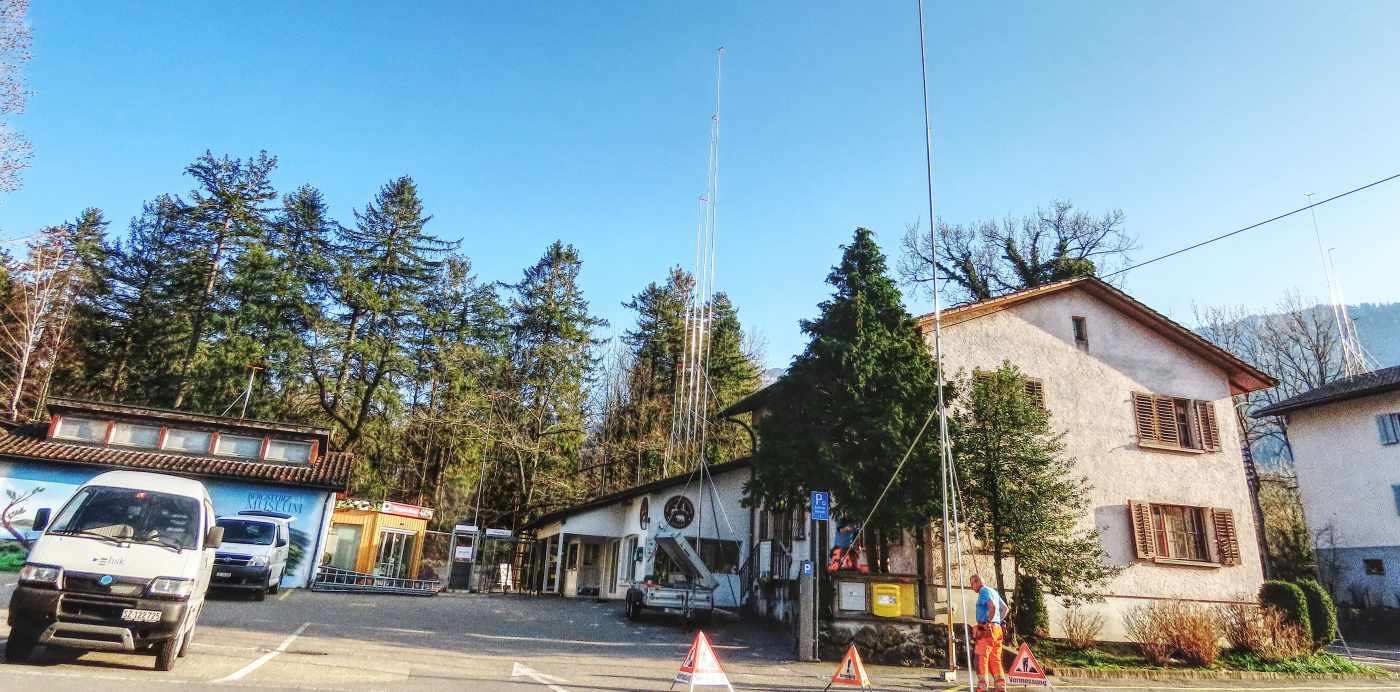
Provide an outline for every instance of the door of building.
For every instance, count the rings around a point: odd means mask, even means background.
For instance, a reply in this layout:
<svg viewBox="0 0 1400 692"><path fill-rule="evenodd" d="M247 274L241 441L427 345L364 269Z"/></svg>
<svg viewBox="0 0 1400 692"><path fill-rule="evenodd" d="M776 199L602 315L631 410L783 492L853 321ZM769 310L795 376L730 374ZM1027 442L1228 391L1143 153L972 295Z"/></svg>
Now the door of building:
<svg viewBox="0 0 1400 692"><path fill-rule="evenodd" d="M356 570L362 527L358 525L348 524L335 524L332 529L332 554L330 566L352 571Z"/></svg>
<svg viewBox="0 0 1400 692"><path fill-rule="evenodd" d="M388 529L382 529L380 535L379 551L375 567L375 574L391 578L412 578L408 573L413 554L415 533Z"/></svg>

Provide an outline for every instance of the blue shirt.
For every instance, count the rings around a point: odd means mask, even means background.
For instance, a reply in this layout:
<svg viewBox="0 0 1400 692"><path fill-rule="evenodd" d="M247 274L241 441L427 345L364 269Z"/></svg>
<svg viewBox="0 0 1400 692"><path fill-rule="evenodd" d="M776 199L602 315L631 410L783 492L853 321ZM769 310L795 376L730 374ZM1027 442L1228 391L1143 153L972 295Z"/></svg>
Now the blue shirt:
<svg viewBox="0 0 1400 692"><path fill-rule="evenodd" d="M978 623L987 623L1002 624L1001 612L1006 608L1004 602L998 591L985 584L979 591L976 606L976 615Z"/></svg>

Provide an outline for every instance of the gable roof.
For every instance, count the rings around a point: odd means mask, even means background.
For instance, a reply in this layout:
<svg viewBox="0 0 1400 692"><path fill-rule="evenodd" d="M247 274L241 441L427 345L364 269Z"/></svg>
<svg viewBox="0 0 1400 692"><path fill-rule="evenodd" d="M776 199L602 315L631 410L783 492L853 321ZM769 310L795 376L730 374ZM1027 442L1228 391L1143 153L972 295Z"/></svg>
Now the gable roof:
<svg viewBox="0 0 1400 692"><path fill-rule="evenodd" d="M1232 395L1273 387L1277 382L1274 378L1207 340L1188 328L1133 298L1121 290L1096 277L1078 277L1018 291L986 300L955 307L942 311L941 320L944 326L952 326L1008 309L1021 304L1073 289L1082 290L1176 345L1219 368L1227 374ZM925 332L933 327L933 313L916 318L919 329Z"/></svg>
<svg viewBox="0 0 1400 692"><path fill-rule="evenodd" d="M1284 400L1254 412L1253 417L1277 416L1298 410L1393 391L1400 391L1400 366L1396 366L1339 379L1322 386Z"/></svg>
<svg viewBox="0 0 1400 692"><path fill-rule="evenodd" d="M670 487L685 484L694 477L694 472L687 472L655 481L635 486L545 514L525 524L524 530L535 529L563 518ZM747 457L709 466L709 474L720 474L743 469L752 465L752 458Z"/></svg>

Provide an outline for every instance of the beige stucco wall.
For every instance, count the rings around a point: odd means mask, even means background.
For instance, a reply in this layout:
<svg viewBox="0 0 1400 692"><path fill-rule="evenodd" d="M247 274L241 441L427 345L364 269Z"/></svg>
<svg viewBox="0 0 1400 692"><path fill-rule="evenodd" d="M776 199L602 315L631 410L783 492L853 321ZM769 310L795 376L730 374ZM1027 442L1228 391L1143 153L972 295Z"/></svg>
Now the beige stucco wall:
<svg viewBox="0 0 1400 692"><path fill-rule="evenodd" d="M1081 290L1071 289L944 329L944 359L951 375L998 367L1004 359L1016 364L1029 377L1043 379L1045 400L1054 430L1064 433L1065 450L1093 486L1083 526L1098 527L1109 562L1126 568L1107 587L1108 637L1121 635L1121 609L1154 598L1225 600L1256 592L1263 580L1254 515L1239 445L1239 431L1225 373ZM1243 564L1229 567L1165 565L1135 560L1127 504L1129 500L1228 508L1234 511ZM1131 394L1136 391L1214 401L1221 434L1221 451L1206 453L1176 452L1138 448ZM1090 343L1087 352L1075 347L1071 317L1085 316Z"/></svg>
<svg viewBox="0 0 1400 692"><path fill-rule="evenodd" d="M1380 444L1376 415L1400 412L1400 392L1392 392L1296 411L1288 415L1288 437L1293 453L1299 488L1309 529L1315 532L1331 528L1331 537L1320 540L1320 547L1346 548L1400 545L1400 517L1392 487L1400 483L1400 444L1384 445Z"/></svg>

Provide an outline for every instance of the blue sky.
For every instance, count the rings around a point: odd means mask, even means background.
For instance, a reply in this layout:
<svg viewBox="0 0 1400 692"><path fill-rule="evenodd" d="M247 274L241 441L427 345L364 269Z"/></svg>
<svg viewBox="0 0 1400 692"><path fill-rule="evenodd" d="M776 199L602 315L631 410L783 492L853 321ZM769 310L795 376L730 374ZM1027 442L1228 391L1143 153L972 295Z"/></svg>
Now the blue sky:
<svg viewBox="0 0 1400 692"><path fill-rule="evenodd" d="M829 292L822 280L856 225L871 227L892 256L906 225L926 217L914 3L544 3L98 3L52 0L33 4L34 58L26 70L35 95L17 125L33 140L35 157L21 190L0 200L0 235L13 239L97 205L122 229L144 199L191 187L181 168L204 149L240 156L265 149L281 158L276 180L283 191L309 181L324 191L336 216L346 221L392 176L413 175L440 236L459 238L483 279L512 281L557 236L581 249L586 295L618 332L631 323L620 303L673 264L691 262L696 197L703 190L715 47L726 45L717 281L735 299L745 324L766 336L769 366L782 366L804 343L797 326ZM1061 197L1093 212L1121 207L1147 258L1301 205L1309 191L1324 197L1400 171L1398 3L1095 3L931 4L927 7L938 214L951 222L1019 214ZM1188 322L1193 304L1270 306L1289 289L1320 297L1326 290L1306 214L1129 274L1125 288L1154 307ZM1318 215L1351 302L1397 300L1399 181L1321 209ZM928 301L910 296L911 311L927 311Z"/></svg>

